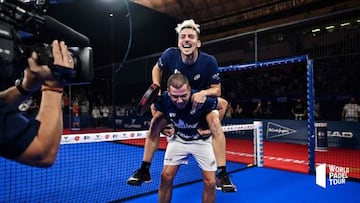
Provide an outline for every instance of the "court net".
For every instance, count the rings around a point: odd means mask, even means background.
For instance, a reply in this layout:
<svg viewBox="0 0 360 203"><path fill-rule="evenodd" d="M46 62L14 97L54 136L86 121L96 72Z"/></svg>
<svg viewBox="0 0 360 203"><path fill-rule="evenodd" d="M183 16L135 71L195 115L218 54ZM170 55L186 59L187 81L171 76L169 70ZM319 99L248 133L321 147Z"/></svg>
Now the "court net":
<svg viewBox="0 0 360 203"><path fill-rule="evenodd" d="M45 169L31 167L1 158L0 163L2 167L0 193L0 202L105 202L120 201L138 196L156 192L159 186L164 154L167 142L165 137L161 137L161 144L154 156L150 170L152 177L152 182L138 187L126 185L126 181L141 164L145 139L148 131L121 131L119 132L104 132L69 134L63 135L56 162L51 168ZM253 131L253 139L238 143L233 153L238 157L237 162L227 162L227 168L229 173L255 165L262 166L262 122L255 122L250 124L222 126L225 132L237 133L240 137L240 131ZM187 165L180 167L174 182L174 187L202 180L201 172L195 160L191 156Z"/></svg>

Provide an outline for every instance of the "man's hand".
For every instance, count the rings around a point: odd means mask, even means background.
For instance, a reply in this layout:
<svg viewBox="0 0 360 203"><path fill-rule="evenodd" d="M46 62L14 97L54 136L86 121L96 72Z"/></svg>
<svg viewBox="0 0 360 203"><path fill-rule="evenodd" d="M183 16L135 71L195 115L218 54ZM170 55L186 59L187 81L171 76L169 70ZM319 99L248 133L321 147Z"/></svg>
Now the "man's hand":
<svg viewBox="0 0 360 203"><path fill-rule="evenodd" d="M172 124L168 124L164 129L162 129L161 133L168 137L172 137L175 133L175 129Z"/></svg>
<svg viewBox="0 0 360 203"><path fill-rule="evenodd" d="M206 100L206 92L204 91L199 91L201 92L197 92L193 94L191 99L193 104L192 108L192 112L194 113L199 109L200 109L205 102Z"/></svg>
<svg viewBox="0 0 360 203"><path fill-rule="evenodd" d="M211 136L211 132L210 129L206 129L198 128L197 130L200 136L204 137L208 137Z"/></svg>
<svg viewBox="0 0 360 203"><path fill-rule="evenodd" d="M38 56L34 51L29 59L28 57L28 63L29 67L25 69L24 74L23 88L33 92L40 88L42 84L51 87L61 87L64 85L60 83L62 82L56 80L52 75L50 68L46 65L38 65L37 60ZM66 44L62 41L59 43L56 39L52 44L52 51L54 59L54 64L70 68L74 68L74 64L73 59L70 53L67 48Z"/></svg>

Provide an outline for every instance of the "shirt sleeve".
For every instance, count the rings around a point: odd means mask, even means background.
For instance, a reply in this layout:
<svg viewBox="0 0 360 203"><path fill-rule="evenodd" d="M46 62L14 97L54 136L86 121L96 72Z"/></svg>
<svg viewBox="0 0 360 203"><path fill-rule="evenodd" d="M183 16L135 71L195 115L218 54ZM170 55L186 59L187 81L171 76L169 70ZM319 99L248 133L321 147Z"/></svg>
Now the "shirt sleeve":
<svg viewBox="0 0 360 203"><path fill-rule="evenodd" d="M167 69L168 65L168 61L170 60L171 56L171 50L173 49L169 48L165 50L162 54L158 60L157 65L158 63L158 66L162 71L166 69Z"/></svg>
<svg viewBox="0 0 360 203"><path fill-rule="evenodd" d="M210 85L216 84L220 84L221 82L220 72L219 69L218 64L215 58L216 57L210 56L209 57L209 65L208 63L211 78L210 79Z"/></svg>
<svg viewBox="0 0 360 203"><path fill-rule="evenodd" d="M164 104L165 103L168 101L167 96L167 91L166 91L164 92L163 92L160 98L161 99L156 99L154 103L154 106L157 111L164 112L165 109Z"/></svg>
<svg viewBox="0 0 360 203"><path fill-rule="evenodd" d="M37 133L39 129L40 123L39 121L34 119L30 119L26 117L21 113L17 111L5 112L7 111L1 111L4 109L4 105L0 105L0 155L9 158L14 158L22 154L27 148L33 140Z"/></svg>
<svg viewBox="0 0 360 203"><path fill-rule="evenodd" d="M218 103L218 99L219 98L215 97L208 96L206 99L206 100L203 106L205 112L210 112L217 109Z"/></svg>

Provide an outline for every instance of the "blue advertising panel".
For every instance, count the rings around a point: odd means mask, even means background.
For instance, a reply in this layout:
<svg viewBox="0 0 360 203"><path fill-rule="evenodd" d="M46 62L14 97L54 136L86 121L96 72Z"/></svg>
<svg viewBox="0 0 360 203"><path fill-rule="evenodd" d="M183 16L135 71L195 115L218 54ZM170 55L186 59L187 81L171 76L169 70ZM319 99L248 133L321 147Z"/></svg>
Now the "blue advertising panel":
<svg viewBox="0 0 360 203"><path fill-rule="evenodd" d="M307 121L291 120L262 120L264 128L264 140L267 141L286 142L300 144L307 144L308 140L308 136ZM327 141L328 147L338 147L353 148L360 149L360 123L358 122L327 121L323 121L320 123L327 123L326 139L323 137L321 141ZM254 121L251 119L223 119L223 125L245 124L249 124ZM236 132L226 133L227 137L252 138L252 131L247 132L245 131L243 132ZM325 146L325 143L320 143ZM320 129L320 130L324 131L324 129Z"/></svg>
<svg viewBox="0 0 360 203"><path fill-rule="evenodd" d="M308 140L308 134L307 121L291 120L275 120L263 120L264 132L264 140L266 141L285 142L299 144L307 144ZM327 130L325 134L324 128L320 129L326 137L322 137L318 140L322 146L337 147L353 148L360 149L360 123L353 122L331 121L322 121L321 123L327 123ZM115 122L116 128L127 130L145 130L149 128L151 117L127 116L122 116L120 117L116 117ZM252 130L243 130L241 131L234 131L225 133L227 137L235 138L250 139L254 138ZM250 119L224 119L221 125L248 124L252 124L254 120Z"/></svg>

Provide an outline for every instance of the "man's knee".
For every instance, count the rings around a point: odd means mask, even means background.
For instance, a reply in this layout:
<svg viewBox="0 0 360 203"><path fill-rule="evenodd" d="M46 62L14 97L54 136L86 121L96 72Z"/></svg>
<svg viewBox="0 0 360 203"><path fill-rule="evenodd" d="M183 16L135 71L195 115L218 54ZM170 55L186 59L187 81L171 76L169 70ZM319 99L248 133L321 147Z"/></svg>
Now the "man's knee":
<svg viewBox="0 0 360 203"><path fill-rule="evenodd" d="M206 118L207 120L207 122L211 131L212 128L213 130L216 129L221 128L221 124L219 116L219 114L214 112L212 112L208 114Z"/></svg>
<svg viewBox="0 0 360 203"><path fill-rule="evenodd" d="M165 170L163 170L161 174L161 183L164 184L172 184L174 178L174 174L170 173Z"/></svg>
<svg viewBox="0 0 360 203"><path fill-rule="evenodd" d="M215 188L216 181L215 178L208 179L204 178L203 183L204 181L204 188L208 190L211 190Z"/></svg>
<svg viewBox="0 0 360 203"><path fill-rule="evenodd" d="M228 103L224 98L218 97L218 109L221 110L226 110L228 105Z"/></svg>

